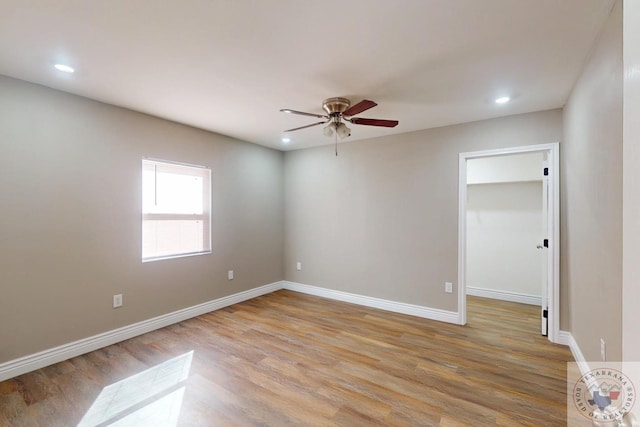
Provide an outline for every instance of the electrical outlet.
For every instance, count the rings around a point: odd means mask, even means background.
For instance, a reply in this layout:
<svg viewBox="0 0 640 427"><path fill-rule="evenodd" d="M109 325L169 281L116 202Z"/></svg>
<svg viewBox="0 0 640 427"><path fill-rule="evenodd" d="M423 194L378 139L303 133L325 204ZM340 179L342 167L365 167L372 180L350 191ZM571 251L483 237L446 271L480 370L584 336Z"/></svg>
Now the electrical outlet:
<svg viewBox="0 0 640 427"><path fill-rule="evenodd" d="M118 294L113 296L113 308L117 308L122 306L123 304L123 296L122 294Z"/></svg>
<svg viewBox="0 0 640 427"><path fill-rule="evenodd" d="M233 270L229 270L228 273L228 280L233 280L234 278L234 272Z"/></svg>
<svg viewBox="0 0 640 427"><path fill-rule="evenodd" d="M606 346L605 341L602 337L600 340L600 346L601 360L604 361L606 360Z"/></svg>
<svg viewBox="0 0 640 427"><path fill-rule="evenodd" d="M299 271L302 270L302 266L301 262L298 261L296 265L296 269Z"/></svg>
<svg viewBox="0 0 640 427"><path fill-rule="evenodd" d="M450 282L445 282L445 292L448 293L452 293L453 291L453 284Z"/></svg>

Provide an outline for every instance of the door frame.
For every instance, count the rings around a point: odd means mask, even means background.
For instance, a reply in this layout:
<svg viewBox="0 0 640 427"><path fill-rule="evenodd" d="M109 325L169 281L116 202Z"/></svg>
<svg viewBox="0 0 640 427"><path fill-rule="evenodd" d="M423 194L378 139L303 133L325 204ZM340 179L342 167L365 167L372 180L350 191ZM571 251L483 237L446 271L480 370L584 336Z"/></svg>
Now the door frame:
<svg viewBox="0 0 640 427"><path fill-rule="evenodd" d="M548 338L551 342L560 343L559 318L559 290L560 242L559 181L559 142L545 144L505 148L463 153L459 153L458 226L458 323L462 325L467 324L466 301L466 276L467 206L467 160L478 158L538 152L547 153L549 172L549 221L548 225L549 237L547 282L548 288Z"/></svg>

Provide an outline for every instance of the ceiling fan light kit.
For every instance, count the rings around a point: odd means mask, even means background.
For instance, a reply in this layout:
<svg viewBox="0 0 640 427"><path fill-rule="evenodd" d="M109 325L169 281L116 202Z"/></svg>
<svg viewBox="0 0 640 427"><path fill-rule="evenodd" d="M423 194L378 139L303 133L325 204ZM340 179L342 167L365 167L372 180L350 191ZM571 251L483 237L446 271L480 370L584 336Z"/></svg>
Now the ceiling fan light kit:
<svg viewBox="0 0 640 427"><path fill-rule="evenodd" d="M333 136L335 129L335 125L334 123L330 123L325 127L323 129L323 134L328 137L329 137Z"/></svg>
<svg viewBox="0 0 640 427"><path fill-rule="evenodd" d="M327 124L322 131L325 136L330 137L335 134L342 139L351 136L351 129L346 126L345 122L349 122L353 124L362 125L384 127L394 127L398 125L398 120L369 119L365 118L353 117L358 114L376 106L378 104L369 100L364 100L352 106L349 99L340 97L334 97L323 100L322 107L326 113L325 115L310 113L289 109L281 109L282 112L319 118L324 120L312 124L286 130L283 132L291 132L319 125Z"/></svg>
<svg viewBox="0 0 640 427"><path fill-rule="evenodd" d="M336 128L336 132L339 137L343 139L351 135L351 129L350 129L343 123L339 123Z"/></svg>

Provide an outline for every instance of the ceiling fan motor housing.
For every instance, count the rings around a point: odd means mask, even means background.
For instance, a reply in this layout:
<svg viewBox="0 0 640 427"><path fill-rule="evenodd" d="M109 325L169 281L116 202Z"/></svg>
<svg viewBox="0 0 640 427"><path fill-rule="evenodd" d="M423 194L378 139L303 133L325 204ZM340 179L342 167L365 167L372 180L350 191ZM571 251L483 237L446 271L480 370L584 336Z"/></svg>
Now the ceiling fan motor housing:
<svg viewBox="0 0 640 427"><path fill-rule="evenodd" d="M339 116L350 107L350 103L349 99L344 98L340 97L329 98L324 100L322 106L325 111L331 116Z"/></svg>

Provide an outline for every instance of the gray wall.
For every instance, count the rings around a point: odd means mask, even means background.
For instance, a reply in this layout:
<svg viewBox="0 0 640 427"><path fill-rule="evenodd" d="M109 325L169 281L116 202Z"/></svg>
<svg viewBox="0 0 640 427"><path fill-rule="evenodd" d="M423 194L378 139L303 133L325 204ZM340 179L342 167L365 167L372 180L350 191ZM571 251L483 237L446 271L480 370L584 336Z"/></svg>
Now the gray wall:
<svg viewBox="0 0 640 427"><path fill-rule="evenodd" d="M561 147L563 200L561 226L562 240L562 257L561 268L562 280L567 286L568 293L565 297L570 303L570 329L587 360L600 360L600 336L607 342L607 360L621 360L622 258L622 4L618 2L612 12L600 37L593 50L564 110L564 142Z"/></svg>
<svg viewBox="0 0 640 427"><path fill-rule="evenodd" d="M9 78L0 78L0 363L166 313L283 279L283 153ZM212 168L213 254L147 263L141 263L141 160L143 156L206 165ZM112 294L124 293L124 307L111 309ZM235 269L235 280L227 281L227 269Z"/></svg>
<svg viewBox="0 0 640 427"><path fill-rule="evenodd" d="M285 156L285 280L347 292L457 312L458 153L480 150L556 142L562 140L562 110L550 110L415 132L380 138L341 144L337 158L330 146L287 152ZM444 293L444 281L454 282L454 294ZM296 261L302 262L302 271L296 271Z"/></svg>

